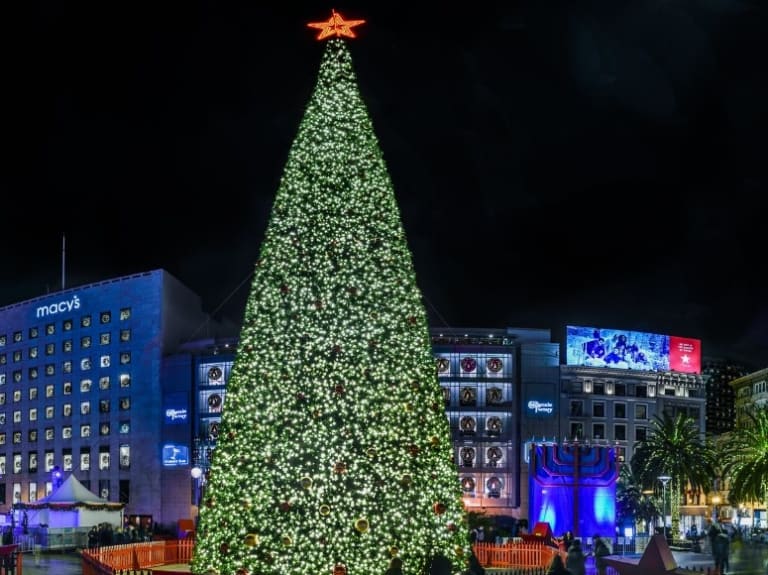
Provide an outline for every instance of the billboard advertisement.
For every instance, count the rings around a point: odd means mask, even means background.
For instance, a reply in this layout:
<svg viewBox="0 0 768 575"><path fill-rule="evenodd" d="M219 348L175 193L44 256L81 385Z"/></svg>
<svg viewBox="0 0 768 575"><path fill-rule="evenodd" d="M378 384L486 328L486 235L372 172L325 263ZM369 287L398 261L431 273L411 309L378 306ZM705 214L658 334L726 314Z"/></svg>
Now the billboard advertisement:
<svg viewBox="0 0 768 575"><path fill-rule="evenodd" d="M701 342L697 339L633 331L579 326L567 326L566 349L566 364L646 371L675 371L685 373L701 373Z"/></svg>

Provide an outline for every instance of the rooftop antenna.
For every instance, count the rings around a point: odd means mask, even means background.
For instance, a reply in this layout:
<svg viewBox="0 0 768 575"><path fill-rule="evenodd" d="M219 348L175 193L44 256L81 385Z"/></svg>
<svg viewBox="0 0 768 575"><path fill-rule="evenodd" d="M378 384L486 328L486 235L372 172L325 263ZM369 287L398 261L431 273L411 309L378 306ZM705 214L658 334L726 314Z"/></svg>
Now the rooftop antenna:
<svg viewBox="0 0 768 575"><path fill-rule="evenodd" d="M65 281L65 267L66 245L66 241L65 236L66 235L62 234L62 249L61 272L61 289L64 290L66 282Z"/></svg>

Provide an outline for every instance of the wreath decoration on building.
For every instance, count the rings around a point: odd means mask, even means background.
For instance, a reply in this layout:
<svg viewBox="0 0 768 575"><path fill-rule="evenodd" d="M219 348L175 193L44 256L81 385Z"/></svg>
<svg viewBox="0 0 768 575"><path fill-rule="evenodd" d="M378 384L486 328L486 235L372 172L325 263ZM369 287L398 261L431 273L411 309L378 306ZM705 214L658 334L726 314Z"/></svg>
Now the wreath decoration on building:
<svg viewBox="0 0 768 575"><path fill-rule="evenodd" d="M501 431L502 427L502 423L500 418L496 417L492 417L488 419L487 428L490 432L497 433Z"/></svg>
<svg viewBox="0 0 768 575"><path fill-rule="evenodd" d="M493 373L497 373L501 371L503 367L503 361L497 357L493 357L486 360L486 366L489 371Z"/></svg>
<svg viewBox="0 0 768 575"><path fill-rule="evenodd" d="M462 431L467 432L474 432L476 427L476 422L474 417L469 416L464 416L460 421L460 427Z"/></svg>
<svg viewBox="0 0 768 575"><path fill-rule="evenodd" d="M461 487L463 491L468 492L474 491L475 487L475 480L471 477L464 477L461 482Z"/></svg>
<svg viewBox="0 0 768 575"><path fill-rule="evenodd" d="M461 367L464 372L474 372L477 366L477 361L472 357L466 357L461 359Z"/></svg>
<svg viewBox="0 0 768 575"><path fill-rule="evenodd" d="M213 394L209 396L207 401L209 408L214 409L220 409L222 402L222 397L218 394Z"/></svg>
<svg viewBox="0 0 768 575"><path fill-rule="evenodd" d="M450 362L448 358L442 357L437 358L437 367L438 373L444 373L448 371L450 366Z"/></svg>

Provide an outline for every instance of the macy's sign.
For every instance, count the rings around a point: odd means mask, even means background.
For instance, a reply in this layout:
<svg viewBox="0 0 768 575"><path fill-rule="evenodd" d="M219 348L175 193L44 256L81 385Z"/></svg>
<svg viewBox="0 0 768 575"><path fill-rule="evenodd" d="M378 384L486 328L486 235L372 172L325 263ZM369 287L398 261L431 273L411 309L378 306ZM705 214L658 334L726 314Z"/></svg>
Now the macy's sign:
<svg viewBox="0 0 768 575"><path fill-rule="evenodd" d="M39 318L79 309L81 305L79 298L76 294L72 299L58 302L43 306L37 307L36 312L36 317Z"/></svg>

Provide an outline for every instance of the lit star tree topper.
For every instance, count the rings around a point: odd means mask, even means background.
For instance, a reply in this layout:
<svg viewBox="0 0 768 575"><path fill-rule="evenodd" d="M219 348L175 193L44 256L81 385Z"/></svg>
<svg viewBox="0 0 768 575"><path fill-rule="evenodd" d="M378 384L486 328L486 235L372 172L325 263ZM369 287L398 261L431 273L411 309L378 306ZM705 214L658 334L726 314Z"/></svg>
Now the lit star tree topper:
<svg viewBox="0 0 768 575"><path fill-rule="evenodd" d="M287 158L255 268L236 354L223 403L222 419L202 502L192 566L195 575L383 575L393 557L402 559L404 575L421 575L431 557L439 554L451 561L455 574L464 569L470 548L460 482L422 298L390 176L359 89L344 33L333 32L326 42L317 81Z"/></svg>
<svg viewBox="0 0 768 575"><path fill-rule="evenodd" d="M328 21L308 23L308 27L321 30L317 37L319 41L334 36L340 37L344 36L349 37L357 37L352 28L365 23L365 20L353 20L345 21L341 15L333 9L331 17Z"/></svg>

